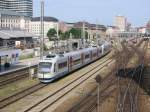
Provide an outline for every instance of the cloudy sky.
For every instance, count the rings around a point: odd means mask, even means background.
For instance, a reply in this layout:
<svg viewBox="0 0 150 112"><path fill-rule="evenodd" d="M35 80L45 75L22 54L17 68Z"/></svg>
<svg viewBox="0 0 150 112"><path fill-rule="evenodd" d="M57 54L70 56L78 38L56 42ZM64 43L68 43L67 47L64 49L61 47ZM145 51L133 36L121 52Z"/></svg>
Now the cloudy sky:
<svg viewBox="0 0 150 112"><path fill-rule="evenodd" d="M107 25L113 25L113 20L116 15L120 15L125 16L127 17L129 22L132 23L133 26L141 26L146 24L146 23L150 18L150 0L45 0L45 14L46 16L50 16L58 18L60 20L70 22L82 21L83 20L90 22L96 23L97 20L99 23ZM40 16L40 0L33 0L34 17L35 16Z"/></svg>

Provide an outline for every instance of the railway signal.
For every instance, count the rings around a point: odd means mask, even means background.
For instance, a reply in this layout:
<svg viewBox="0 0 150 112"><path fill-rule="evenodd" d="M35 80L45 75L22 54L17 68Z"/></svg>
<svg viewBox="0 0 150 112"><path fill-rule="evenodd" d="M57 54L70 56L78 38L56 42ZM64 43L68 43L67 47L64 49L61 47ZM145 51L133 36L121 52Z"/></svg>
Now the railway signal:
<svg viewBox="0 0 150 112"><path fill-rule="evenodd" d="M100 86L102 79L100 75L97 75L95 79L98 85L97 96L97 112L100 112Z"/></svg>

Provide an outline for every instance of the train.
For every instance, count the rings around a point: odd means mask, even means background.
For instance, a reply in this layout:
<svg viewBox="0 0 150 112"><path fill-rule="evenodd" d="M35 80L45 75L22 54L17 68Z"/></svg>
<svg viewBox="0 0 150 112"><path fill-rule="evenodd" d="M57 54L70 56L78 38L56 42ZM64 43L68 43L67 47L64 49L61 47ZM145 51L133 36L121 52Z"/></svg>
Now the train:
<svg viewBox="0 0 150 112"><path fill-rule="evenodd" d="M107 42L100 46L96 47L91 47L80 49L76 51L72 51L67 53L62 54L54 54L52 53L45 56L39 61L38 70L38 79L43 83L48 83L52 82L57 79L62 77L80 68L87 65L88 64L100 58L109 52L110 52L111 47L110 43Z"/></svg>
<svg viewBox="0 0 150 112"><path fill-rule="evenodd" d="M7 68L12 65L14 65L18 63L19 61L20 50L18 49L10 49L6 48L8 49L3 48L5 49L0 49L0 69Z"/></svg>

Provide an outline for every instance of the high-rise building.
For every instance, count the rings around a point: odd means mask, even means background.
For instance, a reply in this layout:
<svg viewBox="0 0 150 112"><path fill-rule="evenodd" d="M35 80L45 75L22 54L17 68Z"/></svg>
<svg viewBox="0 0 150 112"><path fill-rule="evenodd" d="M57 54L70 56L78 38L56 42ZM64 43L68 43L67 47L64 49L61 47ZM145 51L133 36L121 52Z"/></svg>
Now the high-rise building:
<svg viewBox="0 0 150 112"><path fill-rule="evenodd" d="M25 16L32 17L33 15L33 0L0 0L0 9L9 10L17 12L23 14Z"/></svg>
<svg viewBox="0 0 150 112"><path fill-rule="evenodd" d="M117 16L115 17L114 26L119 28L121 32L122 31L126 31L127 29L127 21L126 17L122 16Z"/></svg>

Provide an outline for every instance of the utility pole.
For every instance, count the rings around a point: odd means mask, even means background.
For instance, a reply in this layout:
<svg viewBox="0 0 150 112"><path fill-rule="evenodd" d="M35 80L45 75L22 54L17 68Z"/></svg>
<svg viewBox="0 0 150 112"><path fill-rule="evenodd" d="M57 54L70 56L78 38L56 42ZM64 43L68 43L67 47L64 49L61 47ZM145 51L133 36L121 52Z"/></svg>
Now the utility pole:
<svg viewBox="0 0 150 112"><path fill-rule="evenodd" d="M96 22L96 43L98 46L98 19Z"/></svg>
<svg viewBox="0 0 150 112"><path fill-rule="evenodd" d="M72 49L72 33L70 33L69 41L70 39L69 44L69 52L72 51L73 47Z"/></svg>
<svg viewBox="0 0 150 112"><path fill-rule="evenodd" d="M83 47L85 47L85 21L83 21L83 25L82 34L82 39Z"/></svg>
<svg viewBox="0 0 150 112"><path fill-rule="evenodd" d="M59 52L59 48L58 50L59 46L59 23L57 23L57 40L56 38L57 44L57 54Z"/></svg>
<svg viewBox="0 0 150 112"><path fill-rule="evenodd" d="M96 23L96 43L98 46L98 25Z"/></svg>
<svg viewBox="0 0 150 112"><path fill-rule="evenodd" d="M40 55L41 60L44 54L44 0L41 0L41 42Z"/></svg>

